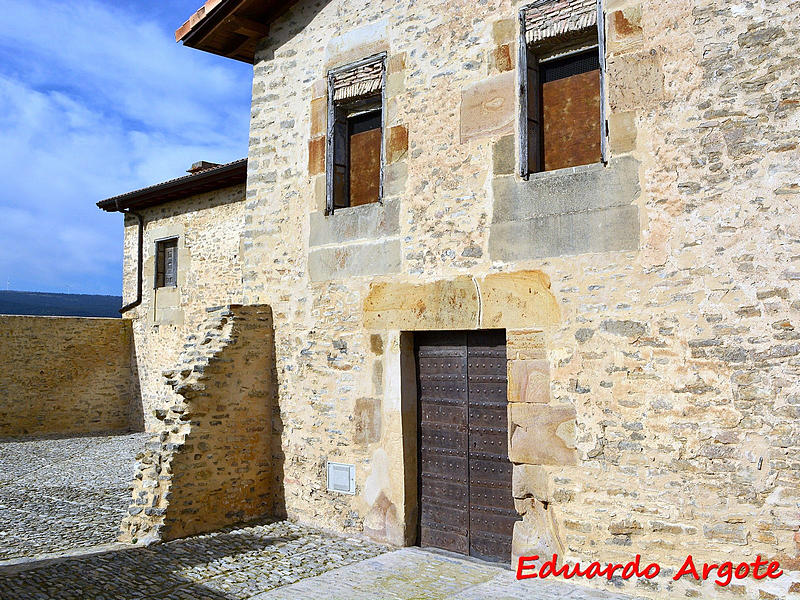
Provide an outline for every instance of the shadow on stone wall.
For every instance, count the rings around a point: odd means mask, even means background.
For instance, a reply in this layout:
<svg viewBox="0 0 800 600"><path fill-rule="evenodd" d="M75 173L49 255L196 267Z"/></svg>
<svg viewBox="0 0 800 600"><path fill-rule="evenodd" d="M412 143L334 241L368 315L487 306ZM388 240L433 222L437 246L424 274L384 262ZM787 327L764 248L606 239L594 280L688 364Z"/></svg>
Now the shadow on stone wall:
<svg viewBox="0 0 800 600"><path fill-rule="evenodd" d="M121 541L168 540L216 530L228 525L267 515L285 514L282 488L283 458L280 449L281 420L277 402L277 380L272 313L269 306L230 306L209 309L209 316L202 330L188 337L178 367L163 374L179 399L171 407L155 412L161 424L145 447L133 485L133 502L122 524Z"/></svg>
<svg viewBox="0 0 800 600"><path fill-rule="evenodd" d="M129 422L131 432L144 432L145 428L143 403L141 394L138 361L135 349L135 345L132 340L131 345L131 357L130 361L131 381L131 398Z"/></svg>

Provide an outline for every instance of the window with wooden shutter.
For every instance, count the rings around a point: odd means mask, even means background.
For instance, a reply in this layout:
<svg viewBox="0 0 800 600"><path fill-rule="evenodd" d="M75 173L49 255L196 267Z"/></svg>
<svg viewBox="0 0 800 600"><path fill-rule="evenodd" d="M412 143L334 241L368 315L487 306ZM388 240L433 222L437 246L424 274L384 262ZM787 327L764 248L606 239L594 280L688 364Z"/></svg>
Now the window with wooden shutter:
<svg viewBox="0 0 800 600"><path fill-rule="evenodd" d="M173 287L177 286L177 266L178 260L177 237L165 240L160 240L156 242L156 261L155 288L166 287Z"/></svg>
<svg viewBox="0 0 800 600"><path fill-rule="evenodd" d="M329 214L336 209L381 201L382 191L383 142L385 55L378 55L331 72L328 78L328 138L326 152L327 210Z"/></svg>
<svg viewBox="0 0 800 600"><path fill-rule="evenodd" d="M604 94L604 61L602 0L537 0L520 13L520 155L520 175L606 161Z"/></svg>

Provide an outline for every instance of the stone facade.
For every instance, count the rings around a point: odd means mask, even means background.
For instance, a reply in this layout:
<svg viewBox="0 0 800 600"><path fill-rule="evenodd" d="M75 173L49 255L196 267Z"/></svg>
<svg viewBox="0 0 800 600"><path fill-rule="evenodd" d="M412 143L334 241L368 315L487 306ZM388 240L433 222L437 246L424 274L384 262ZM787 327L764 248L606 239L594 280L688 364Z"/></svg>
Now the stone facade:
<svg viewBox="0 0 800 600"><path fill-rule="evenodd" d="M0 437L76 434L131 431L141 427L136 382L136 371L132 361L132 331L129 322L121 319L21 316L0 315Z"/></svg>
<svg viewBox="0 0 800 600"><path fill-rule="evenodd" d="M147 294L134 325L147 424L163 434L156 455L185 452L185 468L204 474L210 466L190 459L180 411L170 412L181 377L160 375L179 363L185 335L198 329L205 308L230 301L271 307L273 333L264 333L265 350L274 355L278 409L273 422L282 474L261 472L276 486L271 503L257 492L242 509L220 513L247 516L255 506L283 510L293 519L396 544L414 543L416 532L416 400L412 336L414 330L497 328L506 329L509 383L509 455L514 465L514 496L521 519L514 528L514 555L558 553L570 561L626 562L637 553L673 573L690 553L707 561L779 559L787 573L779 580L741 580L726 588L663 577L636 585L635 592L646 597L786 597L800 586L797 542L800 429L800 344L795 330L800 314L800 230L797 223L800 106L797 3L771 0L757 4L695 0L610 0L604 2L609 163L519 177L515 170L518 122L515 71L522 2L399 2L299 2L273 23L255 56L246 202L210 210L159 208L148 216L148 249L162 224L185 228L185 253L225 257L225 268L183 275L179 302L158 307ZM386 52L384 197L381 203L325 212L326 72L380 52ZM136 498L144 513L171 525L159 468L149 453ZM328 461L355 464L356 494L327 492L325 476ZM203 489L192 475L185 480L186 502L173 508L186 519L173 534L195 531L193 495ZM131 294L132 221L126 237L126 290ZM131 538L161 526L150 522L129 529ZM169 408L166 421L148 415Z"/></svg>
<svg viewBox="0 0 800 600"><path fill-rule="evenodd" d="M240 252L244 222L244 188L240 185L205 193L141 210L144 220L143 292L141 304L124 315L133 325L143 416L146 429L153 432L158 426L156 412L169 406L176 398L161 372L176 365L189 335L197 333L207 316L206 308L234 303L240 301L242 286ZM155 288L155 259L156 240L174 237L178 238L178 286ZM126 303L136 297L137 239L137 220L130 215L125 222L123 293Z"/></svg>
<svg viewBox="0 0 800 600"><path fill-rule="evenodd" d="M692 0L606 2L609 164L538 175L525 182L514 174L515 95L511 90L520 4L493 0L485 3L300 3L271 25L255 61L243 275L245 303L268 303L274 312L287 510L292 517L349 531L364 529L395 544L411 539L416 511L403 384L404 332L429 319L445 330L480 322L446 297L471 301L471 282L498 273L541 271L558 308L558 319L536 314L506 321L512 382L510 452L520 471L517 491L523 520L517 529L516 552L559 549L572 559L620 560L639 552L673 570L690 551L707 559L779 557L788 569L797 568L798 488L798 346L794 329L799 315L796 206L798 113L796 5L788 1L745 4ZM387 130L401 126L407 135L401 161L387 165L385 211L398 211L390 232L373 225L337 232L325 241L330 258L318 260L325 177L307 153L324 128L318 123L326 70L378 51L388 52ZM371 302L378 286L421 308L413 320L375 321ZM327 459L356 464L356 496L325 492L324 466ZM664 579L638 591L646 596L731 594L730 588L708 589ZM764 593L785 598L793 575L760 584ZM336 212L335 219L360 221L361 207Z"/></svg>

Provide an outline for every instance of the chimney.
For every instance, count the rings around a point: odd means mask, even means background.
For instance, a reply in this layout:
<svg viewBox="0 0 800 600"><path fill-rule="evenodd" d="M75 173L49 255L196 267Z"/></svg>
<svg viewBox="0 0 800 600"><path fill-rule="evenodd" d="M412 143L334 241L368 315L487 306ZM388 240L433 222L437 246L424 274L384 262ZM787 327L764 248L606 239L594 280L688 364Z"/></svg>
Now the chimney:
<svg viewBox="0 0 800 600"><path fill-rule="evenodd" d="M191 168L186 171L193 175L198 173L215 167L220 166L219 163L215 163L204 161L199 161L192 164Z"/></svg>

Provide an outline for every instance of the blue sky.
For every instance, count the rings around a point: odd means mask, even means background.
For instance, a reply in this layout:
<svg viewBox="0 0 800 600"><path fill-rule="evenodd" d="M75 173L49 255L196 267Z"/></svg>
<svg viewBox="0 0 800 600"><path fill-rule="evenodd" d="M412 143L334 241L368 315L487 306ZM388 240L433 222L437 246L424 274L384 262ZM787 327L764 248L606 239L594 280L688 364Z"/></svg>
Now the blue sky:
<svg viewBox="0 0 800 600"><path fill-rule="evenodd" d="M203 0L0 0L4 24L0 37L0 289L60 292L121 294L122 217L117 213L104 213L94 205L98 200L182 175L193 161L227 162L247 155L252 66L188 48L174 42L174 31L201 5Z"/></svg>

